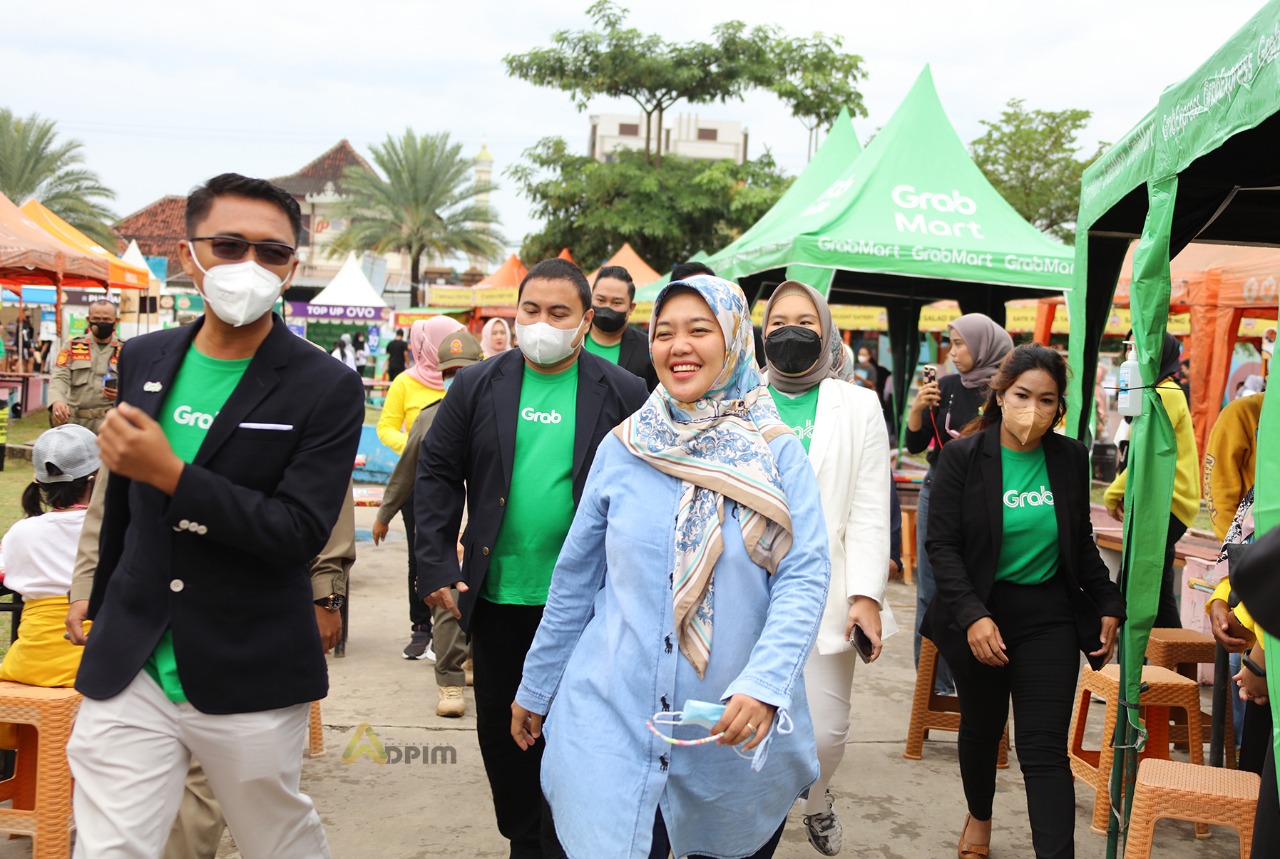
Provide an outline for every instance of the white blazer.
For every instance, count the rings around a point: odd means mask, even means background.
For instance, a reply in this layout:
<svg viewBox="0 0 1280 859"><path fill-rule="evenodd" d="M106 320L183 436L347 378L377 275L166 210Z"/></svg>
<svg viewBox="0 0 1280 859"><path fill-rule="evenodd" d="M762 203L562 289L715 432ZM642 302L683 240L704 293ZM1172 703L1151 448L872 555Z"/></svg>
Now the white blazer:
<svg viewBox="0 0 1280 859"><path fill-rule="evenodd" d="M845 636L849 608L857 595L871 597L881 606L882 638L898 630L885 598L889 559L891 477L888 436L879 399L873 390L831 378L820 382L814 429L810 445L810 461L818 481L830 548L831 580L815 646L819 655L828 655L853 649Z"/></svg>

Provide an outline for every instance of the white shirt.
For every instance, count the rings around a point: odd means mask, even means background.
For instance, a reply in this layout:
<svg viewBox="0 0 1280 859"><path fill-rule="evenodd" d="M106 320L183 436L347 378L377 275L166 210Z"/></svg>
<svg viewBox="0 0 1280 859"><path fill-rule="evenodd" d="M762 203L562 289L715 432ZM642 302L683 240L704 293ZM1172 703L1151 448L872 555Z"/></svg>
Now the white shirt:
<svg viewBox="0 0 1280 859"><path fill-rule="evenodd" d="M0 543L0 566L5 572L4 585L27 599L67 595L70 589L77 548L86 513L83 508L49 512L37 517L22 519L11 527Z"/></svg>

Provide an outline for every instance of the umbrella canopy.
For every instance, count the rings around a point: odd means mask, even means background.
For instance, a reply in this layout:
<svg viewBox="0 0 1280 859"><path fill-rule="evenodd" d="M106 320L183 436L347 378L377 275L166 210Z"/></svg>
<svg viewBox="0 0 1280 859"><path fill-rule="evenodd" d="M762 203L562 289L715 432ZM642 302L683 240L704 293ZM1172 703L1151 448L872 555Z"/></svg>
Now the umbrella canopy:
<svg viewBox="0 0 1280 859"><path fill-rule="evenodd" d="M382 297L378 295L362 268L354 253L349 253L343 265L333 279L309 304L324 306L380 307L387 307Z"/></svg>
<svg viewBox="0 0 1280 859"><path fill-rule="evenodd" d="M150 270L144 265L140 266L129 263L106 250L35 199L30 199L19 209L44 230L63 242L77 249L82 253L105 261L108 269L108 286L117 289L147 289L150 281Z"/></svg>
<svg viewBox="0 0 1280 859"><path fill-rule="evenodd" d="M105 286L110 276L107 262L68 244L44 230L6 197L0 193L0 280L10 283L45 285L56 284L60 274L64 286Z"/></svg>

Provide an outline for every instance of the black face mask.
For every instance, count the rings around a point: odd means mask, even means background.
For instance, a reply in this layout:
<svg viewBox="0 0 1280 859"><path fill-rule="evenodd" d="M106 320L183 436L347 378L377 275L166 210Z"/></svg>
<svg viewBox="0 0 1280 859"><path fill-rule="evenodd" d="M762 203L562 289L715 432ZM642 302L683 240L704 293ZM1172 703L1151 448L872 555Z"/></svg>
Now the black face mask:
<svg viewBox="0 0 1280 859"><path fill-rule="evenodd" d="M116 322L93 322L89 324L94 336L100 340L104 340L110 338L114 331Z"/></svg>
<svg viewBox="0 0 1280 859"><path fill-rule="evenodd" d="M615 333L619 331L626 325L627 317L625 313L604 306L594 306L593 326L606 333Z"/></svg>
<svg viewBox="0 0 1280 859"><path fill-rule="evenodd" d="M793 376L801 375L815 365L822 353L821 335L808 328L800 326L784 326L770 332L765 339L765 353L769 363L784 375Z"/></svg>

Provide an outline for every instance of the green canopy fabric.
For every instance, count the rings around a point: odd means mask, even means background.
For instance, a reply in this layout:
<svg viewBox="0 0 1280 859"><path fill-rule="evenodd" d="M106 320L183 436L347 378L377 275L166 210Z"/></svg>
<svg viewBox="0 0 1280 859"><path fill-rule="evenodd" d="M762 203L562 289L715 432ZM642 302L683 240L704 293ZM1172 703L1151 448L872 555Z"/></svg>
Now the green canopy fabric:
<svg viewBox="0 0 1280 859"><path fill-rule="evenodd" d="M1105 316L1127 246L1137 238L1131 296L1135 344L1144 386L1155 384L1170 295L1169 259L1192 240L1280 245L1280 165L1274 157L1280 134L1280 0L1272 0L1188 79L1163 91L1156 108L1086 171L1083 178L1076 250L1076 288L1068 297L1072 322L1070 352L1074 383L1069 396L1068 426L1083 435ZM1136 765L1134 744L1142 734L1137 717L1142 662L1160 588L1163 542L1173 490L1177 443L1155 390L1143 387L1143 413L1134 420L1130 448L1122 575L1129 607L1121 654L1122 698L1135 704L1117 726L1116 749L1131 747L1113 770L1113 804L1126 820ZM1280 523L1280 406L1280 397L1265 401L1258 436L1254 513L1258 536ZM1280 672L1268 672L1268 682L1276 730L1273 741L1280 757ZM1268 630L1266 647L1272 649L1277 641ZM1115 825L1108 853L1115 855Z"/></svg>
<svg viewBox="0 0 1280 859"><path fill-rule="evenodd" d="M788 201L785 217L769 217L711 259L716 272L739 278L763 271L802 265L816 269L912 276L944 281L995 284L1065 291L1071 289L1074 258L1070 249L1046 236L1029 224L1002 198L976 166L946 116L927 66L895 113L862 154L841 166L831 149L834 133L806 173L805 193Z"/></svg>

